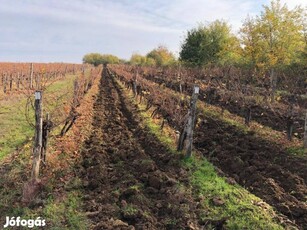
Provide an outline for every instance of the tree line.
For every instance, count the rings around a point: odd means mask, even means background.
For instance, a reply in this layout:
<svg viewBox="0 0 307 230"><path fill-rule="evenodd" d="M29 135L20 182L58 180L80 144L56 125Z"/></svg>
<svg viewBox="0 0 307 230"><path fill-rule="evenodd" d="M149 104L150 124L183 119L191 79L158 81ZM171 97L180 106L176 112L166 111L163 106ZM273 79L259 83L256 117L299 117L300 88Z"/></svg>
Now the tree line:
<svg viewBox="0 0 307 230"><path fill-rule="evenodd" d="M134 53L128 61L121 60L117 57L109 54L104 55L95 53L85 55L82 62L97 65L105 63L117 64L118 63L128 63L133 65L150 66L166 66L180 64L194 67L219 66L236 66L249 69L258 73L262 73L269 72L273 83L275 79L275 72L279 70L298 68L305 71L307 67L307 9L298 6L290 10L286 4L282 4L279 0L272 0L269 5L264 5L260 15L253 17L247 16L237 35L233 33L229 24L225 21L221 20L217 20L210 23L200 24L196 27L188 31L182 43L178 59L165 46L160 46L154 49L145 55Z"/></svg>
<svg viewBox="0 0 307 230"><path fill-rule="evenodd" d="M83 58L83 63L94 64L92 65L97 66L101 64L117 64L122 63L141 66L167 66L175 64L177 61L173 53L168 50L165 46L158 46L158 47L149 52L148 54L144 56L140 54L136 53L132 54L132 55L129 61L123 60L113 55L109 54L90 53L85 55Z"/></svg>
<svg viewBox="0 0 307 230"><path fill-rule="evenodd" d="M242 66L261 71L279 69L292 66L307 66L307 14L306 9L298 6L291 10L285 4L281 4L279 0L273 0L270 5L264 6L260 15L254 17L248 16L241 27L238 35L232 34L230 25L226 22L221 20L217 20L211 23L205 25L201 25L189 31L182 45L180 53L180 60L190 65L197 66L201 66L210 64L221 65L230 64Z"/></svg>
<svg viewBox="0 0 307 230"><path fill-rule="evenodd" d="M84 55L83 59L83 63L91 64L95 66L96 67L102 64L118 64L122 62L124 62L117 57L117 56L110 54L91 53L90 53L85 55Z"/></svg>

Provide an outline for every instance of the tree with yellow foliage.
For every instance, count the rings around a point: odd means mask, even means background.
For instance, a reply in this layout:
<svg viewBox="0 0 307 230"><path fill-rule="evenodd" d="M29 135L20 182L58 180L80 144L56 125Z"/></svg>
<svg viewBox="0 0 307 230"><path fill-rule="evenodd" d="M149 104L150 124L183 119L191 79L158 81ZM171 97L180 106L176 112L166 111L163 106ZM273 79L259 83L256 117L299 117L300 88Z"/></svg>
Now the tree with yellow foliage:
<svg viewBox="0 0 307 230"><path fill-rule="evenodd" d="M298 62L305 47L302 31L303 29L303 9L298 6L291 10L287 6L286 4L282 5L279 0L274 0L267 6L263 6L263 10L260 15L255 18L247 18L241 30L241 40L243 48L243 57L245 57L246 64L250 65L261 71L268 71L270 76L271 90L271 98L273 102L276 89L277 78L276 74L276 70L281 70L294 63Z"/></svg>
<svg viewBox="0 0 307 230"><path fill-rule="evenodd" d="M163 46L159 46L158 48L154 49L147 54L146 57L151 59L154 60L157 66L166 66L174 64L176 61L176 60L172 52L170 52L167 48Z"/></svg>

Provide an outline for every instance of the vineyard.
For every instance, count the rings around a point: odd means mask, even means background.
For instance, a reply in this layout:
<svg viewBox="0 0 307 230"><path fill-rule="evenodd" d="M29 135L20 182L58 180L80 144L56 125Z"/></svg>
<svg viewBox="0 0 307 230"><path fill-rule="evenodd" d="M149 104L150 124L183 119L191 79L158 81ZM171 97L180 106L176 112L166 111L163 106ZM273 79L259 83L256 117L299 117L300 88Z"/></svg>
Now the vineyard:
<svg viewBox="0 0 307 230"><path fill-rule="evenodd" d="M76 107L80 99L88 90L91 86L96 73L88 66L84 65L66 64L55 64L27 63L23 64L5 63L1 63L2 79L0 86L1 90L0 94L1 104L0 119L3 121L0 125L0 137L7 141L2 142L0 146L0 157L13 150L18 145L28 139L32 131L28 128L34 125L33 121L34 113L34 92L37 91L45 92L45 101L44 106L46 111L52 118L54 124L54 128L59 127L65 120L69 121L72 116L69 112L70 108ZM19 136L20 132L24 132L23 136ZM85 76L85 71L88 76Z"/></svg>
<svg viewBox="0 0 307 230"><path fill-rule="evenodd" d="M306 159L298 156L291 156L285 147L272 143L257 135L257 129L247 129L223 120L223 115L218 115L207 111L205 103L199 106L201 111L196 129L194 145L199 152L237 182L273 206L288 217L302 223L306 222ZM147 99L147 109L153 104L162 118L169 123L172 128L179 131L182 126L183 119L186 114L188 104L187 95L191 94L193 87L193 78L185 77L191 82L172 82L172 78L178 74L166 71L159 74L142 70L133 71L130 67L114 66L114 73L128 86L137 81L135 93ZM293 139L287 130L289 115L289 106L294 106L287 100L279 103L274 107L263 106L260 102L258 105L248 93L246 97L239 89L232 85L234 91L220 89L221 82L212 82L204 77L196 80L201 85L200 100L206 103L220 106L222 110L226 109L244 118L244 122L247 126L246 109L250 109L248 115L261 125L265 125L274 130L286 133L289 140ZM291 111L291 117L295 122L296 137L298 142L302 137L304 129L304 101ZM150 116L155 117L155 112Z"/></svg>
<svg viewBox="0 0 307 230"><path fill-rule="evenodd" d="M62 78L64 78L66 74L75 74L75 72L79 71L83 68L85 68L85 66L74 64L57 64L29 63L0 63L1 73L1 79L0 86L2 89L2 94L10 93L18 91L23 91L37 89L43 89L47 83L51 84L50 83Z"/></svg>
<svg viewBox="0 0 307 230"><path fill-rule="evenodd" d="M234 68L226 70L173 67L145 67L126 65L107 65L95 67L90 65L29 63L23 64L1 63L0 136L0 212L7 216L44 217L50 229L305 229L307 222L306 186L307 162L304 146L306 136L305 119L306 99L303 83L299 89L289 83L287 89L277 93L276 100L272 101L272 93L264 81L253 83L245 81L248 74ZM5 219L0 219L0 225L4 225Z"/></svg>
<svg viewBox="0 0 307 230"><path fill-rule="evenodd" d="M103 230L307 230L307 0L283 0L256 1L246 0L227 1L195 0L165 1L112 1L108 0L42 1L25 1L12 0L1 2L0 71L0 229Z"/></svg>

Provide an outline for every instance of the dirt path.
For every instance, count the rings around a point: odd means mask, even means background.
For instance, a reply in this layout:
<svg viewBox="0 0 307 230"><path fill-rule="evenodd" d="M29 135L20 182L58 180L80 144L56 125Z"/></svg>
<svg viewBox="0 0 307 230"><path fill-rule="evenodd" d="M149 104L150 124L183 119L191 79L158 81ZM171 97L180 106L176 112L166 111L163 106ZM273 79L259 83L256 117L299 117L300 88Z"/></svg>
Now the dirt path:
<svg viewBox="0 0 307 230"><path fill-rule="evenodd" d="M180 168L178 156L173 155L152 135L146 129L139 126L140 122L137 116L136 107L126 100L118 86L105 69L101 82L99 95L95 104L94 127L91 137L86 141L83 153L83 160L81 174L85 188L85 208L88 216L92 222L92 229L177 229L200 229L198 222L196 203L186 189L187 173Z"/></svg>

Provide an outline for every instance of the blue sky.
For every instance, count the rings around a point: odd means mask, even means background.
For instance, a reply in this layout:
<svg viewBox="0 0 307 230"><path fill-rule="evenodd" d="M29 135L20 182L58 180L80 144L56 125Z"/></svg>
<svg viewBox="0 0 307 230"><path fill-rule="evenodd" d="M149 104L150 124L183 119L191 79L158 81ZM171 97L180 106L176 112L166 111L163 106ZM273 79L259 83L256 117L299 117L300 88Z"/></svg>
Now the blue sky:
<svg viewBox="0 0 307 230"><path fill-rule="evenodd" d="M121 0L115 1L107 0L0 0L0 61L35 62L69 62L80 63L84 54L91 52L110 53L129 60L132 53L137 52L144 55L151 50L159 45L164 45L177 55L180 49L180 45L184 38L186 31L196 26L200 22L204 23L219 19L224 19L232 25L234 33L238 29L247 15L258 15L262 8L262 4L269 4L268 0L253 1L249 0L159 0ZM282 0L291 8L298 4L307 5L306 0Z"/></svg>

